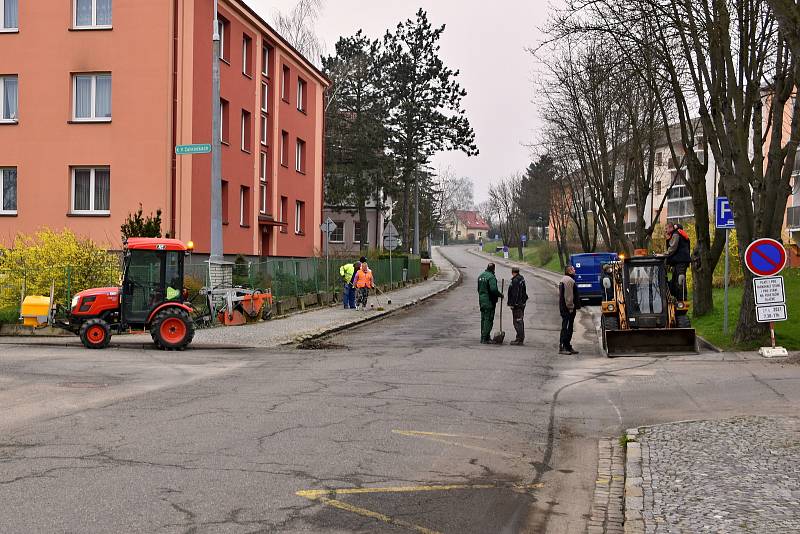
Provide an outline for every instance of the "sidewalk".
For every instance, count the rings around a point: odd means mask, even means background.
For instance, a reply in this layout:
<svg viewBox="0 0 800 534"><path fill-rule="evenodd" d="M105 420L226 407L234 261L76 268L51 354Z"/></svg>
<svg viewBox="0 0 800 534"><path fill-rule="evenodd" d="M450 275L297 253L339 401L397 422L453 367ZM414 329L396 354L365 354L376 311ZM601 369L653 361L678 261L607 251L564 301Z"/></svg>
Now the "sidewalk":
<svg viewBox="0 0 800 534"><path fill-rule="evenodd" d="M380 295L370 297L370 303L376 307L367 311L342 309L341 305L310 310L267 321L235 327L219 327L198 329L190 348L217 348L221 347L242 348L263 348L288 344L318 337L366 322L387 316L398 311L415 305L452 287L458 282L460 274L446 258L434 247L432 259L440 270L435 277L424 282ZM26 337L0 337L0 344L37 344L66 346L81 345L77 336L50 338ZM136 335L120 335L112 337L111 345L150 345L150 336L146 334ZM377 311L377 307L383 307L384 311ZM393 300L390 306L387 299Z"/></svg>
<svg viewBox="0 0 800 534"><path fill-rule="evenodd" d="M800 532L800 417L738 417L726 420L681 422L629 430L629 435L637 441L628 445L625 488L625 532L633 534L679 532L723 532L727 533Z"/></svg>

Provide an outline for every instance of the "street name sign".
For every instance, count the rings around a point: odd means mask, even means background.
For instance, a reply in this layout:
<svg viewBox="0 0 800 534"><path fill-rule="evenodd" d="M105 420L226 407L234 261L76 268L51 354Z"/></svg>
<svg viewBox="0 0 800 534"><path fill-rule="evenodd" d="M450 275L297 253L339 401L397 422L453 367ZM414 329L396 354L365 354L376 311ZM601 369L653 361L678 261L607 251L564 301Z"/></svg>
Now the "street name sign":
<svg viewBox="0 0 800 534"><path fill-rule="evenodd" d="M733 214L728 197L716 197L716 228L721 229L735 229Z"/></svg>
<svg viewBox="0 0 800 534"><path fill-rule="evenodd" d="M757 321L761 323L770 323L780 321L787 321L787 312L785 304L774 304L776 305L764 306L759 306L756 308L757 312Z"/></svg>
<svg viewBox="0 0 800 534"><path fill-rule="evenodd" d="M338 228L336 224L329 216L320 226L321 231L326 234L330 234Z"/></svg>
<svg viewBox="0 0 800 534"><path fill-rule="evenodd" d="M753 280L756 305L760 306L764 305L785 304L785 299L784 280L782 276L774 277L760 277Z"/></svg>
<svg viewBox="0 0 800 534"><path fill-rule="evenodd" d="M212 149L211 144L189 144L187 145L176 145L175 150L176 155L184 155L203 154L210 153Z"/></svg>
<svg viewBox="0 0 800 534"><path fill-rule="evenodd" d="M745 262L748 269L757 276L773 276L779 273L785 267L787 260L786 251L782 244L773 239L763 238L751 243L747 248L745 254Z"/></svg>

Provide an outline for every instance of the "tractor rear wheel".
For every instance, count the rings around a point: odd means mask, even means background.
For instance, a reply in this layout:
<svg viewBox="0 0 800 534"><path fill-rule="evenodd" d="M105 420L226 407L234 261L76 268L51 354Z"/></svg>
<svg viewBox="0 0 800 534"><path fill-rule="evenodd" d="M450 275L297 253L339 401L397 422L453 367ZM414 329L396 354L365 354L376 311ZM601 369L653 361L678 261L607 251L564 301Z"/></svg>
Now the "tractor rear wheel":
<svg viewBox="0 0 800 534"><path fill-rule="evenodd" d="M607 349L606 337L605 332L609 331L618 330L620 329L620 321L618 316L604 315L601 318L602 340L603 348Z"/></svg>
<svg viewBox="0 0 800 534"><path fill-rule="evenodd" d="M187 346L192 340L195 334L195 327L194 323L186 311L177 307L173 307L162 310L158 313L150 325L151 336L156 346L163 350L181 350Z"/></svg>
<svg viewBox="0 0 800 534"><path fill-rule="evenodd" d="M676 316L676 324L677 328L691 328L691 321L688 315L684 313Z"/></svg>
<svg viewBox="0 0 800 534"><path fill-rule="evenodd" d="M111 338L110 326L107 322L101 319L89 319L80 326L79 335L81 341L86 348L93 349L102 349L108 346Z"/></svg>

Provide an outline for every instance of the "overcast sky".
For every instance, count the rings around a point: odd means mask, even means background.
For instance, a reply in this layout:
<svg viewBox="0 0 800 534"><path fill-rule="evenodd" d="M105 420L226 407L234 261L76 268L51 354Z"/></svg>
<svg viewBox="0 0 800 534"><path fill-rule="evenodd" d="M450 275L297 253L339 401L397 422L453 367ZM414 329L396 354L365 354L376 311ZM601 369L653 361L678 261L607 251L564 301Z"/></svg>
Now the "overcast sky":
<svg viewBox="0 0 800 534"><path fill-rule="evenodd" d="M459 82L468 93L463 103L475 133L480 156L468 158L461 153L442 153L433 160L434 167L452 166L456 173L474 179L476 201L486 199L489 182L527 168L531 158L530 149L525 145L535 140L537 125L536 111L532 103L535 62L525 47L534 45L541 39L538 30L547 18L549 1L543 0L504 0L491 3L475 0L328 0L320 21L317 25L317 31L330 54L339 36L349 36L362 28L369 37L377 38L401 21L413 17L420 6L426 10L433 25L447 24L441 40L441 55L447 66L461 71ZM290 11L297 0L246 0L267 21L273 22L275 10Z"/></svg>

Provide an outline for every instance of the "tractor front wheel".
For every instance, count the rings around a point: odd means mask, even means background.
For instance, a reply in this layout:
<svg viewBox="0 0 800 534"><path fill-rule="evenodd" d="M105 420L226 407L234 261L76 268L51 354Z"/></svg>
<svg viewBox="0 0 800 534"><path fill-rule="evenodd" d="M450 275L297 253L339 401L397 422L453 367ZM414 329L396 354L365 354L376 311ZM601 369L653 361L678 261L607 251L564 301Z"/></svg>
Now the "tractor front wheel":
<svg viewBox="0 0 800 534"><path fill-rule="evenodd" d="M111 338L110 326L107 322L101 319L90 319L83 323L79 331L79 336L81 341L86 348L93 349L102 349L108 346Z"/></svg>
<svg viewBox="0 0 800 534"><path fill-rule="evenodd" d="M181 350L187 346L192 340L195 334L195 327L194 323L186 311L182 309L173 307L160 311L153 320L150 326L151 336L156 346L163 350Z"/></svg>
<svg viewBox="0 0 800 534"><path fill-rule="evenodd" d="M676 316L676 324L677 328L691 328L691 321L688 315L684 313L685 314L680 314Z"/></svg>

